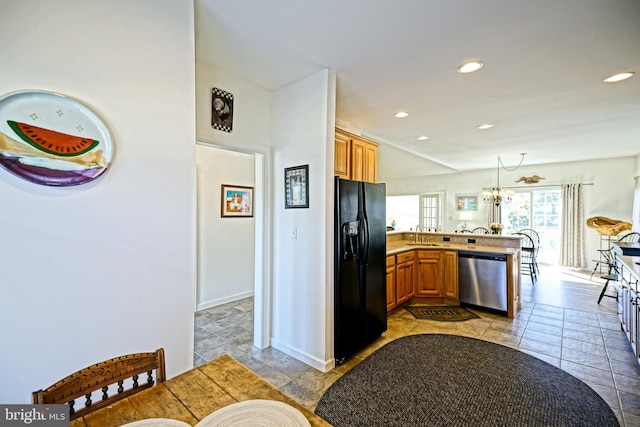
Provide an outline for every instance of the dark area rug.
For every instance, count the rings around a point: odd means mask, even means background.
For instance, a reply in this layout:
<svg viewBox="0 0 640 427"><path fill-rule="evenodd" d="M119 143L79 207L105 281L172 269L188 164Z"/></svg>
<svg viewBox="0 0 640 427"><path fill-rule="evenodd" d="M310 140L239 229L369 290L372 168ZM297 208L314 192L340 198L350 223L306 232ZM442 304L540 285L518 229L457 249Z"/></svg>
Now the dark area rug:
<svg viewBox="0 0 640 427"><path fill-rule="evenodd" d="M508 347L482 340L452 335L426 334L403 337L384 346L346 373L332 385L318 402L315 413L336 427L347 426L385 427L398 426L488 426L554 426L619 426L616 416L605 401L585 383L556 367L532 356Z"/></svg>
<svg viewBox="0 0 640 427"><path fill-rule="evenodd" d="M406 306L405 308L418 319L441 321L462 321L480 317L463 307L455 306L422 306Z"/></svg>

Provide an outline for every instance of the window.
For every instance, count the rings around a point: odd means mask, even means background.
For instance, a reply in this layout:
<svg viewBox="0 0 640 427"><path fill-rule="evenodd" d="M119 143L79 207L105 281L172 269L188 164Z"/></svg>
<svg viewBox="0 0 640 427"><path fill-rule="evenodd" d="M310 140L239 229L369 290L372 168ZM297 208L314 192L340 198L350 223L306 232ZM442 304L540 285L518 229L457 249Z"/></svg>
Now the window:
<svg viewBox="0 0 640 427"><path fill-rule="evenodd" d="M442 207L443 193L431 193L429 194L420 195L420 201L419 222L422 226L424 230L439 231L442 229Z"/></svg>
<svg viewBox="0 0 640 427"><path fill-rule="evenodd" d="M561 194L561 189L542 189L529 192L516 192L511 203L501 205L501 212L506 234L511 234L523 228L531 228L538 232L541 240L538 258L539 263L557 264L560 238Z"/></svg>
<svg viewBox="0 0 640 427"><path fill-rule="evenodd" d="M417 224L421 225L425 231L430 229L431 231L442 230L443 218L442 208L445 192L439 192L420 195L394 196L386 196L387 226L392 226L396 230L414 230Z"/></svg>
<svg viewBox="0 0 640 427"><path fill-rule="evenodd" d="M419 210L419 196L415 195L411 195L407 196L386 196L386 204L387 226L394 227L395 230L411 230L418 224L419 218L418 214Z"/></svg>

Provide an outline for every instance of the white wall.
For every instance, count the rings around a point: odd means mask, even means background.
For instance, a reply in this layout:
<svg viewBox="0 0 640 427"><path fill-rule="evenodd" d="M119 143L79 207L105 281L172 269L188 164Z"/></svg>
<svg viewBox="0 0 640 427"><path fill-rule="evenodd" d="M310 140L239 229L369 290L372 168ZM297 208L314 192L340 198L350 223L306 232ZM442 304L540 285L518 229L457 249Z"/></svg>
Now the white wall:
<svg viewBox="0 0 640 427"><path fill-rule="evenodd" d="M274 160L274 235L273 346L323 371L333 366L332 320L333 254L332 226L333 220L332 196L334 127L335 123L335 74L325 70L282 89L273 94L273 107L278 110L278 119L273 122ZM310 200L308 209L284 209L284 168L309 164L309 190ZM297 229L297 239L291 239L291 231Z"/></svg>
<svg viewBox="0 0 640 427"><path fill-rule="evenodd" d="M97 183L71 188L52 188L30 184L0 170L0 222L3 236L0 248L1 291L0 306L0 403L30 403L31 393L89 364L127 353L165 348L169 377L188 369L193 365L193 312L195 304L195 129L193 7L192 0L115 0L104 2L26 0L18 2L5 2L0 15L0 39L5 41L0 79L0 93L29 89L54 91L76 98L95 110L111 129L117 151L111 169ZM25 17L37 24L24 26Z"/></svg>
<svg viewBox="0 0 640 427"><path fill-rule="evenodd" d="M545 185L558 185L572 183L593 183L593 186L584 186L584 217L602 216L627 221L631 221L634 181L633 176L636 169L636 157L631 157L531 166L527 166L526 161L518 170L510 172L500 169L500 183L504 187L524 186L528 188ZM381 176L380 181L387 181L387 195L398 195L419 194L437 191L447 191L447 198L443 231L452 231L461 226L455 207L455 194L477 194L481 201L482 188L496 186L496 169L468 172L397 179ZM585 226L585 261L588 266L600 247L600 239L597 233ZM469 222L468 228L475 226L487 226L487 206L480 201L478 212L473 212L473 221ZM523 176L529 176L536 174L545 178L540 184L529 186L514 181Z"/></svg>
<svg viewBox="0 0 640 427"><path fill-rule="evenodd" d="M199 61L196 61L196 124L197 140L216 145L228 147L247 152L259 152L268 154L271 144L271 109L272 93L235 76L216 66ZM234 97L234 115L232 132L224 132L211 128L211 90L215 87L231 93Z"/></svg>
<svg viewBox="0 0 640 427"><path fill-rule="evenodd" d="M221 184L238 186L255 187L255 161L252 155L199 145L196 148L198 192L198 244L197 309L200 310L250 296L254 294L254 232L254 217L221 217Z"/></svg>

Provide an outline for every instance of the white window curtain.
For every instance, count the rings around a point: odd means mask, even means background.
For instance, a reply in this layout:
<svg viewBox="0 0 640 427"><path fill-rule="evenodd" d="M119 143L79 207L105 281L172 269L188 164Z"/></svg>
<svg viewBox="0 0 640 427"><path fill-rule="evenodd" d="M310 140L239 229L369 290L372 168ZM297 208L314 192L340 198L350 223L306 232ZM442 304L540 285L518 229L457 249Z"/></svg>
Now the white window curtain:
<svg viewBox="0 0 640 427"><path fill-rule="evenodd" d="M562 216L559 266L583 269L585 266L583 252L583 235L584 231L583 208L583 195L582 184L566 184L562 186Z"/></svg>
<svg viewBox="0 0 640 427"><path fill-rule="evenodd" d="M635 185L633 202L632 219L632 231L636 232L640 232L640 176L635 176Z"/></svg>

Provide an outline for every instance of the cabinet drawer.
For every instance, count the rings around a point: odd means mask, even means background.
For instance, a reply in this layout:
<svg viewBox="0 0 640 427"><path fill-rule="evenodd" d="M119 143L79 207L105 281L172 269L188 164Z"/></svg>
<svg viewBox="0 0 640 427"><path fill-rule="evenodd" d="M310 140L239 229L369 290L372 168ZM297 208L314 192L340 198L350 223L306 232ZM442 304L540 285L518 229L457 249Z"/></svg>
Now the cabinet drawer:
<svg viewBox="0 0 640 427"><path fill-rule="evenodd" d="M393 267L396 263L396 259L395 255L391 256L387 256L386 259L386 267Z"/></svg>
<svg viewBox="0 0 640 427"><path fill-rule="evenodd" d="M440 257L440 251L439 249L437 250L418 250L418 258L421 259L439 259Z"/></svg>
<svg viewBox="0 0 640 427"><path fill-rule="evenodd" d="M409 261L415 260L415 251L408 251L410 252L406 252L396 255L397 260L397 264L400 264Z"/></svg>

